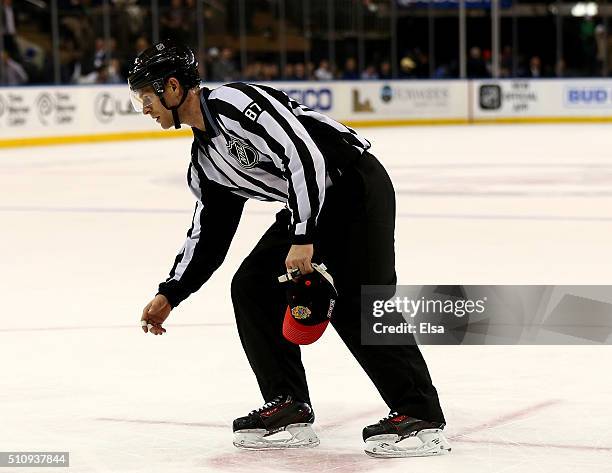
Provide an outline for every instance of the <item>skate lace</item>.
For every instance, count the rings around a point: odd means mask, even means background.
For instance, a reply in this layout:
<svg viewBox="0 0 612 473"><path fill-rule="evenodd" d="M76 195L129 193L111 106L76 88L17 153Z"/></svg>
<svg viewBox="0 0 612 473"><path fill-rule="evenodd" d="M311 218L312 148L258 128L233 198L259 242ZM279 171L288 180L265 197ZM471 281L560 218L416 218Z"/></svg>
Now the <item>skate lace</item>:
<svg viewBox="0 0 612 473"><path fill-rule="evenodd" d="M391 411L389 415L380 420L379 423L382 423L395 417L399 415L399 413L395 411Z"/></svg>
<svg viewBox="0 0 612 473"><path fill-rule="evenodd" d="M261 407L258 409L252 411L251 414L261 413L261 412L278 405L282 402L283 402L285 398L286 397L281 395L276 397L272 400L266 403Z"/></svg>

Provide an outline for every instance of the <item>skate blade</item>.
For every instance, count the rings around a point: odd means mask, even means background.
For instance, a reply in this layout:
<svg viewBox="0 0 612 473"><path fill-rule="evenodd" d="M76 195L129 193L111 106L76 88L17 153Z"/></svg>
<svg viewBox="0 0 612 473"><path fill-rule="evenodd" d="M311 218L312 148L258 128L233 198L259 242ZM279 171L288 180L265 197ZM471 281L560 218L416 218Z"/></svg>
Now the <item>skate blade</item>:
<svg viewBox="0 0 612 473"><path fill-rule="evenodd" d="M440 430L434 429L419 432L416 436L401 440L398 435L384 435L376 436L366 442L365 453L370 456L376 458L398 458L415 457L438 456L447 454L451 452L451 448L449 443Z"/></svg>
<svg viewBox="0 0 612 473"><path fill-rule="evenodd" d="M294 448L311 448L319 445L320 441L310 425L312 424L292 424L285 427L280 433L288 433L290 438L272 438L278 433L270 434L265 430L261 429L253 430L245 430L236 432L233 443L237 448L248 450L276 450Z"/></svg>

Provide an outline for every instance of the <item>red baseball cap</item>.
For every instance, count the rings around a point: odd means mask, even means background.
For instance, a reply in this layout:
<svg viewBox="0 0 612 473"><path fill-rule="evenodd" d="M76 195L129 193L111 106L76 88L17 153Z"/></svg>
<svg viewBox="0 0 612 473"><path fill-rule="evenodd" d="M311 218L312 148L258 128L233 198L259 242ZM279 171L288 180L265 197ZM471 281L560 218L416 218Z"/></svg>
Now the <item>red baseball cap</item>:
<svg viewBox="0 0 612 473"><path fill-rule="evenodd" d="M295 344L302 345L310 344L319 339L327 327L333 314L334 307L336 302L337 294L332 277L326 270L325 264L313 264L314 272L307 275L290 274L279 277L279 281L291 281L286 290L288 306L285 315L282 332L284 337L289 341Z"/></svg>

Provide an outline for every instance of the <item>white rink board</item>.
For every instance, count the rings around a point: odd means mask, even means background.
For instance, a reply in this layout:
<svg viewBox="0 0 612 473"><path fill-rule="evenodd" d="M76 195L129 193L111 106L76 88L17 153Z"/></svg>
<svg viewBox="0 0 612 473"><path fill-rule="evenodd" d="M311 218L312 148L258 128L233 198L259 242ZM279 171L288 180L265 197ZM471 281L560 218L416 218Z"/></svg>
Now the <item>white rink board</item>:
<svg viewBox="0 0 612 473"><path fill-rule="evenodd" d="M477 120L495 118L571 118L612 117L612 79L590 79L586 80L578 79L555 79L525 80L493 80L473 81L472 106L473 114L472 119Z"/></svg>
<svg viewBox="0 0 612 473"><path fill-rule="evenodd" d="M146 132L159 132L159 126L151 120L144 120L132 109L127 86L121 85L96 86L9 88L0 89L0 140L34 137L39 137ZM451 119L461 121L467 120L467 83L458 81L358 81L338 82L278 82L267 84L284 91L293 98L313 109L327 114L338 120L350 122L364 120L372 122L402 119ZM215 88L221 83L205 83L206 87Z"/></svg>
<svg viewBox="0 0 612 473"><path fill-rule="evenodd" d="M336 90L337 105L333 111L336 118L342 121L369 121L420 120L424 121L434 119L445 120L464 121L468 120L468 81L426 81L398 80L396 81L361 81L337 83Z"/></svg>
<svg viewBox="0 0 612 473"><path fill-rule="evenodd" d="M351 126L452 123L465 123L500 120L515 121L561 121L565 120L604 121L612 120L612 79L588 79L582 80L564 79L560 80L483 80L471 81L449 80L343 81L317 82L276 82L267 84L284 91L293 98L313 109L320 111ZM77 141L168 136L175 131L162 131L153 120L144 119L132 110L126 85L83 86L0 88L0 146L8 146L34 144L69 143L71 138ZM222 85L218 83L205 83L210 89ZM177 134L187 135L190 131L185 128Z"/></svg>
<svg viewBox="0 0 612 473"><path fill-rule="evenodd" d="M131 131L157 131L160 127L151 120L144 120L132 109L127 86L83 86L61 87L46 86L45 87L9 88L0 89L0 139L31 137L113 133Z"/></svg>

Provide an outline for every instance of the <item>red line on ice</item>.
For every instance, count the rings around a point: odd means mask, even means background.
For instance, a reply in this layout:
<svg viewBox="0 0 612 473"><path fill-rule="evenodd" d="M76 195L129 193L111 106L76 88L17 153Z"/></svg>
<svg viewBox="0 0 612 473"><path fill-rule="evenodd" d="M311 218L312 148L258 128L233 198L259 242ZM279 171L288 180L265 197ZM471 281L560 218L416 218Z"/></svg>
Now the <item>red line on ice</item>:
<svg viewBox="0 0 612 473"><path fill-rule="evenodd" d="M549 448L594 451L612 451L612 447L604 447L580 445L567 445L521 442L499 441L495 441L472 439L461 439L453 439L453 443L475 443L487 445L488 444L506 446L526 447Z"/></svg>
<svg viewBox="0 0 612 473"><path fill-rule="evenodd" d="M528 416L536 412L560 403L562 401L553 399L552 400L544 401L534 405L492 419L484 423L476 425L454 435L451 439L456 440L457 438L490 429L504 424L509 421L511 421Z"/></svg>
<svg viewBox="0 0 612 473"><path fill-rule="evenodd" d="M78 330L123 329L134 329L140 331L141 329L139 322L128 325L118 325L96 326L61 326L55 327L7 328L0 328L0 332L26 332L49 331ZM223 327L236 325L233 323L225 322L216 323L212 322L210 323L178 324L169 324L168 327L173 328L196 327Z"/></svg>
<svg viewBox="0 0 612 473"><path fill-rule="evenodd" d="M230 425L229 423L193 422L168 421L166 420L140 419L115 418L98 418L94 420L103 421L125 423L150 424L151 425L171 425L193 427L218 428L229 429Z"/></svg>

